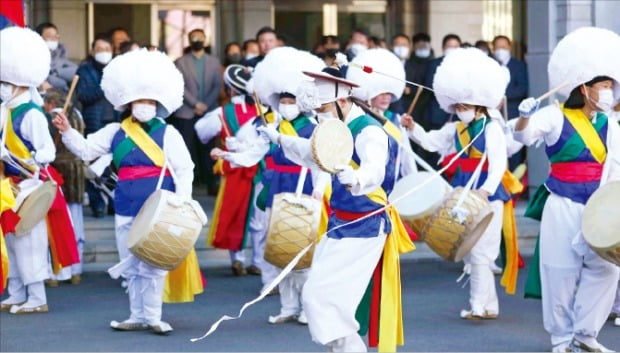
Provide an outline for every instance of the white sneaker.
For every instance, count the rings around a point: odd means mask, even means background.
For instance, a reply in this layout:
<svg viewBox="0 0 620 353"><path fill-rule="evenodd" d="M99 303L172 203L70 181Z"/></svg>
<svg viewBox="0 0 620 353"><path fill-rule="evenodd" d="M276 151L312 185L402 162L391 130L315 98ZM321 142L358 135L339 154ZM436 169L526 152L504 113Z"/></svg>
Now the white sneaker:
<svg viewBox="0 0 620 353"><path fill-rule="evenodd" d="M308 323L308 321L306 315L304 311L301 311L301 312L297 319L297 322L303 325L307 325Z"/></svg>
<svg viewBox="0 0 620 353"><path fill-rule="evenodd" d="M501 267L497 266L495 262L492 262L490 265L491 270L495 275L499 275L503 273L503 269Z"/></svg>
<svg viewBox="0 0 620 353"><path fill-rule="evenodd" d="M620 317L617 317L614 322L614 325L620 327Z"/></svg>
<svg viewBox="0 0 620 353"><path fill-rule="evenodd" d="M557 353L572 352L571 348L570 347L570 341L566 341L568 342L563 342L554 346L553 345L552 351L553 353Z"/></svg>
<svg viewBox="0 0 620 353"><path fill-rule="evenodd" d="M271 324L280 324L294 321L298 318L294 315L286 316L280 314L276 316L269 316L268 321Z"/></svg>
<svg viewBox="0 0 620 353"><path fill-rule="evenodd" d="M570 344L570 348L572 352L615 352L612 350L607 348L601 344L593 338L587 344L575 338L574 337Z"/></svg>
<svg viewBox="0 0 620 353"><path fill-rule="evenodd" d="M161 334L166 334L173 331L173 329L170 324L164 321L160 321L154 324L149 324L148 326L154 333Z"/></svg>

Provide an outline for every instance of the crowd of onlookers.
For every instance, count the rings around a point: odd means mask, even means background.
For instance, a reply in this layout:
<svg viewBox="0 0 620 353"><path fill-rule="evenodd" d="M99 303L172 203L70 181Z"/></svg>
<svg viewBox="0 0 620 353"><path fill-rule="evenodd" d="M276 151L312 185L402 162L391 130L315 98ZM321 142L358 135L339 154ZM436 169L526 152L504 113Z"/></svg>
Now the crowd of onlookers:
<svg viewBox="0 0 620 353"><path fill-rule="evenodd" d="M205 185L210 195L217 193L218 181L212 172L212 162L207 153L213 146L200 144L193 127L196 121L206 113L226 103L230 98L222 82L222 70L231 63L254 67L275 47L287 45L286 38L268 26L257 31L256 37L242 42L226 43L221 59L211 55L204 30L194 29L188 33L189 45L175 63L185 79L184 105L167 120L180 131L190 151L195 164L195 183ZM474 46L494 58L510 72L511 80L506 92L506 110L508 118L518 117L517 107L520 101L528 96L528 77L525 63L512 56L512 41L506 36L497 36L490 43L481 39L473 45L464 41L456 34L445 35L442 41L441 55L432 48L430 34L418 33L410 37L404 34L396 34L389 43L357 28L346 42L334 35L324 36L311 48L311 52L324 60L327 66L334 64L336 53L343 52L350 61L363 50L381 47L392 51L401 60L408 80L431 88L434 74L444 58L453 48ZM153 50L159 49L132 41L128 31L122 28L115 28L106 33L97 35L91 45L89 53L78 65L67 58L67 51L60 41L59 29L52 23L43 23L36 28L47 44L52 54L51 70L48 79L39 87L43 94L67 94L73 75L80 75L73 102L84 120L84 134L95 132L108 123L121 120L119 114L106 99L100 86L103 70L113 57L141 47ZM427 129L437 129L450 119L450 115L443 111L430 91L423 90L411 114L415 120ZM94 183L87 183L86 187L93 215L101 216L108 212L109 203ZM417 87L408 83L402 98L390 106L391 110L400 113L407 111L416 93ZM423 150L416 151L431 164L436 164L438 157ZM511 158L510 165L512 170L526 158L522 153Z"/></svg>

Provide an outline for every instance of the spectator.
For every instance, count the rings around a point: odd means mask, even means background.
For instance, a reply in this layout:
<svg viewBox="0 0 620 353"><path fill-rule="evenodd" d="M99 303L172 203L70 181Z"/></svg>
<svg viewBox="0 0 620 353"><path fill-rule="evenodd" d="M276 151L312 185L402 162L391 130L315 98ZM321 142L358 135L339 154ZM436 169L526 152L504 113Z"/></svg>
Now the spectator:
<svg viewBox="0 0 620 353"><path fill-rule="evenodd" d="M318 56L322 58L325 62L327 66L331 66L334 62L336 57L336 53L337 53L341 50L339 38L333 35L326 36L321 37L320 45L323 50L323 55L318 54Z"/></svg>
<svg viewBox="0 0 620 353"><path fill-rule="evenodd" d="M424 82L429 61L432 60L431 37L425 33L417 33L412 38L413 53L405 63L406 80L413 82L423 84ZM412 113L412 114L417 121L426 128L427 124L424 123L425 119L425 111L432 93L424 89ZM402 113L408 109L414 97L418 87L411 84L407 84L405 91L400 101L401 105L397 112ZM401 34L394 38L397 42L393 41L393 45L399 42L404 44L405 42ZM421 150L424 155L428 152Z"/></svg>
<svg viewBox="0 0 620 353"><path fill-rule="evenodd" d="M487 41L481 40L477 40L474 46L482 51L487 55L489 56L491 55L489 43Z"/></svg>
<svg viewBox="0 0 620 353"><path fill-rule="evenodd" d="M80 77L76 89L77 98L82 105L82 111L85 128L83 132L87 135L97 131L106 124L111 122L118 121L118 115L114 110L113 106L106 99L100 85L104 68L112 58L112 41L106 36L102 35L98 35L92 43L90 54L83 62L78 69L77 73ZM103 217L105 213L105 203L100 193L91 183L87 183L86 187L93 216L98 217Z"/></svg>
<svg viewBox="0 0 620 353"><path fill-rule="evenodd" d="M402 33L401 33L394 36L392 40L392 50L396 56L400 59L401 63L405 64L408 59L409 59L411 50L411 44L410 40L408 36Z"/></svg>
<svg viewBox="0 0 620 353"><path fill-rule="evenodd" d="M127 40L129 41L122 42L119 47L120 53L120 54L124 54L130 51L136 50L141 48L140 47L139 44L131 40Z"/></svg>
<svg viewBox="0 0 620 353"><path fill-rule="evenodd" d="M277 47L279 47L286 46L288 42L286 37L284 35L280 34L278 34L277 37Z"/></svg>
<svg viewBox="0 0 620 353"><path fill-rule="evenodd" d="M350 61L357 55L363 51L367 50L369 48L370 36L365 30L359 29L355 29L352 34L345 52L349 61Z"/></svg>
<svg viewBox="0 0 620 353"><path fill-rule="evenodd" d="M259 48L258 43L255 39L250 39L243 42L243 60L245 61L249 61L260 55L260 51Z"/></svg>
<svg viewBox="0 0 620 353"><path fill-rule="evenodd" d="M254 67L268 54L270 50L278 46L278 39L276 31L270 27L263 27L257 32L256 37L256 42L258 43L259 51L259 56L253 58L249 60L245 60L242 64L246 66Z"/></svg>
<svg viewBox="0 0 620 353"><path fill-rule="evenodd" d="M205 52L206 35L202 29L195 29L189 32L190 52L176 60L175 64L184 77L184 103L168 121L179 130L189 150L196 167L194 171L196 175L194 179L196 183L206 182L209 194L217 194L217 183L212 170L212 162L205 151L205 147L199 143L194 127L195 122L207 112L218 107L218 99L222 84L222 79L219 60ZM206 146L209 150L215 146Z"/></svg>
<svg viewBox="0 0 620 353"><path fill-rule="evenodd" d="M121 54L120 46L121 44L122 43L130 40L130 37L125 29L121 27L117 27L112 29L109 31L109 38L111 39L113 46L113 52L114 56Z"/></svg>
<svg viewBox="0 0 620 353"><path fill-rule="evenodd" d="M242 48L238 42L230 42L225 46L223 64L226 68L228 65L241 63L242 59Z"/></svg>
<svg viewBox="0 0 620 353"><path fill-rule="evenodd" d="M50 74L40 87L41 91L46 91L52 88L60 91L66 94L68 91L70 82L72 81L77 69L77 65L67 59L67 52L65 46L59 43L60 36L57 27L51 23L47 22L39 25L36 29L37 33L42 37L50 50L51 58Z"/></svg>
<svg viewBox="0 0 620 353"><path fill-rule="evenodd" d="M529 86L527 68L525 63L513 57L511 53L512 45L510 39L506 36L500 35L493 38L493 54L496 60L503 66L507 68L510 73L510 81L506 90L508 119L513 119L519 117L518 107L521 101L528 97ZM514 170L517 166L525 161L525 157L526 149L522 149L517 153L509 158L509 166L510 170Z"/></svg>

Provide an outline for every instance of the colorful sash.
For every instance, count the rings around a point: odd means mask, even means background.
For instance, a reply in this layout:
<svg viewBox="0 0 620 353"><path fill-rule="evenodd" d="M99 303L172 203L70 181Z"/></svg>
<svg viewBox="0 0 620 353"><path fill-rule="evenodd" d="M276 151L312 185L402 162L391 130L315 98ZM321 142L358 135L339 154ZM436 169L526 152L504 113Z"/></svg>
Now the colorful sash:
<svg viewBox="0 0 620 353"><path fill-rule="evenodd" d="M0 226L0 294L3 294L8 279L9 269L9 259L4 237L3 229ZM2 178L0 181L0 215L5 211L9 210L15 206L15 199L12 190L11 191L10 179L6 178Z"/></svg>
<svg viewBox="0 0 620 353"><path fill-rule="evenodd" d="M132 117L127 117L121 124L121 129L125 132L126 138L113 150L113 161L117 168L120 168L121 162L136 146L158 167L163 167L165 160L165 156L161 147L149 136L159 129L163 128L167 125L159 120L161 119L153 118L145 124L149 127L149 134L142 128L141 124L135 121Z"/></svg>
<svg viewBox="0 0 620 353"><path fill-rule="evenodd" d="M589 149L596 161L602 164L605 161L607 153L606 147L600 137L592 122L584 114L581 109L570 109L562 107L562 111L566 118L576 131L579 136L583 141L585 147Z"/></svg>

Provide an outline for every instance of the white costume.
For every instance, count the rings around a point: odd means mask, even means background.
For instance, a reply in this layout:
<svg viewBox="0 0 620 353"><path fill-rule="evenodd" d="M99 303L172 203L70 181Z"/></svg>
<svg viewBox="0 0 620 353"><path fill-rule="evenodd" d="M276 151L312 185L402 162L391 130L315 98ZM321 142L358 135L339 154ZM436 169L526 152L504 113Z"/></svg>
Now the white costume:
<svg viewBox="0 0 620 353"><path fill-rule="evenodd" d="M490 204L493 213L493 217L488 227L471 251L464 259L466 270L470 270L470 310L462 310L461 318L494 318L500 313L493 273L490 268L499 254L503 217L503 205L506 200L502 200L498 188L502 188L501 181L507 167L507 146L504 125L498 111L494 109L500 102L508 82L507 71L503 70L497 63L476 49L457 49L454 53L447 57L439 67L434 78L433 88L442 109L450 113L455 113L457 103L486 107L491 119L484 119L484 133L480 137L484 142L484 153L488 162L488 172L485 180L472 187L488 192L491 199ZM457 131L458 123L449 121L441 129L427 132L417 123L409 133L410 138L428 151L440 153L444 156L458 152L455 143L456 136L464 132ZM460 180L456 184L464 186L461 182L467 180ZM470 136L471 140L476 136Z"/></svg>
<svg viewBox="0 0 620 353"><path fill-rule="evenodd" d="M398 57L388 50L381 48L367 50L361 53L354 58L348 68L346 78L360 85L352 90L352 96L362 100L368 102L382 93L390 93L392 103L398 101L401 97L405 88L405 73L404 68ZM399 179L410 174L417 172L417 167L413 150L405 130L400 123L401 115L390 111L380 111L385 118L398 127L401 132L401 137L399 141L399 151L397 159L397 170L396 177ZM359 66L366 66L380 70L382 74L375 72L367 73ZM388 77L383 74L391 75L393 77Z"/></svg>
<svg viewBox="0 0 620 353"><path fill-rule="evenodd" d="M581 218L585 203L558 194L548 187L551 174L545 185L550 194L543 208L540 233L540 271L542 286L543 319L544 327L550 335L555 351L584 343L593 349L604 348L595 340L610 311L616 293L619 271L618 267L602 259L586 244L581 232ZM581 28L569 34L561 40L551 56L548 69L552 87L564 82L568 83L559 93L567 97L572 90L600 76L610 77L614 81L615 99L620 96L620 73L617 68L620 57L620 37L611 31L595 28ZM564 128L571 125L558 105L549 105L533 114L524 130L515 132L515 138L528 145L544 142L547 148L561 142L568 143L563 133ZM602 168L600 184L620 178L620 127L609 119L607 129L606 144L607 154ZM592 184L597 182L585 182L574 189L585 190L584 184Z"/></svg>
<svg viewBox="0 0 620 353"><path fill-rule="evenodd" d="M44 103L35 88L46 79L50 66L50 53L41 37L31 30L17 27L11 27L0 31L0 70L0 79L3 83L3 92L7 81L13 86L12 97L5 97L0 108L1 112L0 125L4 143L6 136L8 113L23 104L33 102L38 105ZM2 310L10 309L11 313L48 312L44 281L49 276L47 264L48 248L47 222L43 220L29 232L18 237L13 234L7 234L6 241L10 264L8 286L9 297L2 302ZM13 126L14 131L32 145L33 158L37 164L42 165L52 162L55 158L56 149L50 135L46 118L42 112L36 109L28 109L19 127ZM29 90L16 96L17 87L29 87ZM5 146L2 145L2 157L5 158Z"/></svg>
<svg viewBox="0 0 620 353"><path fill-rule="evenodd" d="M102 88L108 100L119 110L127 109L130 103L143 98L157 101L157 116L166 117L182 104L183 81L180 73L169 58L160 52L151 52L141 50L128 53L117 57L105 67L102 82ZM129 319L122 322L111 321L111 328L122 330L134 330L150 328L157 333L165 333L172 330L169 324L161 320L164 277L168 271L153 267L133 256L127 249L127 237L135 217L118 214L121 205L116 204L115 224L117 244L122 261L110 271L119 272L127 279L131 314ZM163 129L162 149L166 158L168 167L173 171L175 192L183 197L191 198L194 164L180 134L175 128L165 125ZM62 139L67 148L83 160L90 161L112 152L113 141L121 131L121 124L113 123L90 135L86 139L74 129L63 132ZM152 117L144 122L152 123L158 117ZM155 190L143 190L147 196ZM117 203L120 194L117 190L115 196ZM135 147L132 151L141 150ZM139 176L136 182L141 180Z"/></svg>

